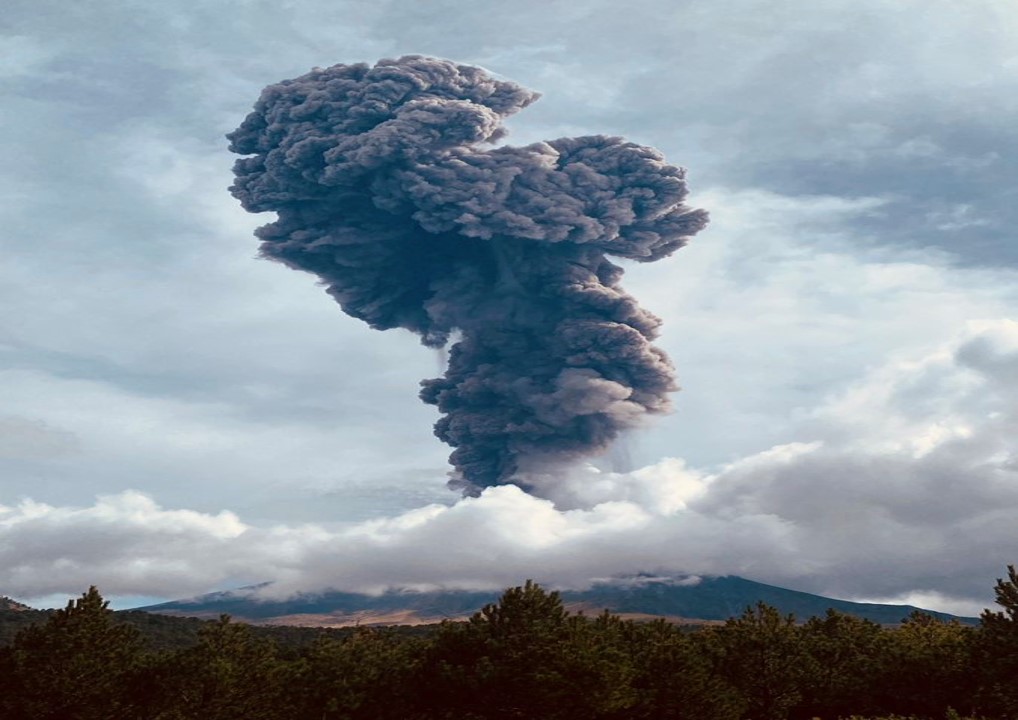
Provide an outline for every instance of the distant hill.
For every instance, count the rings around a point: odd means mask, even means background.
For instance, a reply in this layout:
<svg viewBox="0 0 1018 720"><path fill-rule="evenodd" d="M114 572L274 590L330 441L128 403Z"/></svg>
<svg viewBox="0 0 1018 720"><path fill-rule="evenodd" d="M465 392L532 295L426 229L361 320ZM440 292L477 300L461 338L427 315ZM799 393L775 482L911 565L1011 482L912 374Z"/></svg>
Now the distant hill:
<svg viewBox="0 0 1018 720"><path fill-rule="evenodd" d="M153 651L171 651L193 646L197 639L200 628L214 621L132 610L114 611L115 621L136 627L147 648ZM272 640L284 648L295 648L308 646L324 634L336 638L347 637L354 628L335 628L280 626L256 626L251 629L255 636ZM54 611L34 609L26 605L3 597L0 601L0 648L9 644L19 632L32 625L45 623ZM397 629L402 635L417 635L428 632L427 627L408 627Z"/></svg>
<svg viewBox="0 0 1018 720"><path fill-rule="evenodd" d="M5 596L0 596L0 646L7 644L19 630L35 623L44 621L49 615L49 611L38 610Z"/></svg>
<svg viewBox="0 0 1018 720"><path fill-rule="evenodd" d="M118 620L137 627L152 650L166 650L191 646L204 623L225 613L237 620L261 626L254 629L258 635L270 638L287 647L305 646L323 631L341 637L354 625L401 626L400 634L427 634L431 628L421 627L444 619L465 619L485 605L498 599L502 591L478 592L448 591L422 593L392 592L377 596L335 592L300 596L283 601L261 601L256 598L260 586L114 613ZM912 606L855 603L772 586L733 576L665 579L641 577L598 584L586 591L565 591L560 594L569 611L594 615L606 609L625 618L638 619L665 618L678 623L694 625L721 621L740 614L748 607L763 602L802 620L825 613L829 608L887 625L896 625L918 608ZM0 648L10 642L16 633L30 625L45 621L53 611L36 609L0 595ZM937 618L977 625L978 619L932 612Z"/></svg>
<svg viewBox="0 0 1018 720"><path fill-rule="evenodd" d="M677 622L700 623L722 621L742 613L747 607L763 602L802 621L825 613L829 608L886 625L898 624L917 608L909 605L890 605L844 601L759 583L736 576L662 579L638 577L598 584L587 590L560 592L567 609L595 614L605 609L628 618L646 618L663 617ZM343 592L299 595L286 600L262 600L257 596L264 585L138 608L146 612L211 619L225 613L237 619L256 624L340 627L355 625L410 625L465 618L499 597L500 591L478 592L457 591L411 592L388 592L377 596ZM968 624L976 624L979 619L957 617L944 613L925 611L941 619L955 619Z"/></svg>
<svg viewBox="0 0 1018 720"><path fill-rule="evenodd" d="M33 611L33 609L29 606L14 600L6 596L0 595L0 611L19 612Z"/></svg>

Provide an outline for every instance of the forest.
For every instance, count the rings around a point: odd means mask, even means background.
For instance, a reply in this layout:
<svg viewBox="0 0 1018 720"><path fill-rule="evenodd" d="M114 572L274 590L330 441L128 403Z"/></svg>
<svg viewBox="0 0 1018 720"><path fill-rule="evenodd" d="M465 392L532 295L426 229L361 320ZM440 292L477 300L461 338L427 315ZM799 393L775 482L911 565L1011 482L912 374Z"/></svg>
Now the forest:
<svg viewBox="0 0 1018 720"><path fill-rule="evenodd" d="M446 622L423 629L369 628L335 631L305 628L278 635L222 617L217 621L172 622L114 614L95 587L64 607L20 628L0 650L0 718L7 720L538 720L807 720L811 718L1018 718L1018 572L1011 566L994 588L999 611L986 610L975 628L916 612L893 628L832 611L801 623L762 603L723 623L689 629L661 621L633 622L606 612L593 617L566 611L558 594L531 582L512 588L465 622Z"/></svg>

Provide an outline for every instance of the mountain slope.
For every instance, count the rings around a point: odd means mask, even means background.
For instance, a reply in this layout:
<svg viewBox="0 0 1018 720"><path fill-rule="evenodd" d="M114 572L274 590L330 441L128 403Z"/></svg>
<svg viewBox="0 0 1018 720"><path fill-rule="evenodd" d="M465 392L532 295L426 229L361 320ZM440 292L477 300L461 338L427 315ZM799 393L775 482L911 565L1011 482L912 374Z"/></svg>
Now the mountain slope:
<svg viewBox="0 0 1018 720"><path fill-rule="evenodd" d="M0 596L0 647L5 645L21 630L28 626L45 620L49 615L48 611L38 610L5 596Z"/></svg>
<svg viewBox="0 0 1018 720"><path fill-rule="evenodd" d="M0 595L0 611L19 612L24 612L34 610L30 606L26 605L4 595Z"/></svg>
<svg viewBox="0 0 1018 720"><path fill-rule="evenodd" d="M636 578L598 584L587 590L561 592L562 600L569 609L597 613L604 609L629 617L666 617L674 620L697 621L720 621L742 613L747 607L763 602L802 620L824 614L828 608L883 624L897 624L918 608L905 605L887 605L844 601L759 583L736 576L684 579ZM258 599L258 592L264 585L235 591L215 593L188 600L168 602L138 609L148 612L199 617L214 617L224 613L252 623L324 625L414 624L466 617L500 596L500 592L435 591L431 592L389 592L376 596L342 592L302 595L282 601ZM949 614L930 612L938 618L951 619ZM964 622L975 623L975 618L958 618Z"/></svg>

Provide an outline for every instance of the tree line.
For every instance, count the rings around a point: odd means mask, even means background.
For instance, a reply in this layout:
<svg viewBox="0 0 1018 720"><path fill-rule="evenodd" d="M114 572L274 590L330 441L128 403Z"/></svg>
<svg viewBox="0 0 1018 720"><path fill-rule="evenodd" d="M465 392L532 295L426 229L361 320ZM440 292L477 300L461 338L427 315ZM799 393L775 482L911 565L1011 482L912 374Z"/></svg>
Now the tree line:
<svg viewBox="0 0 1018 720"><path fill-rule="evenodd" d="M117 619L95 587L39 623L21 629L0 652L0 717L11 720L441 720L807 720L814 718L884 717L1018 719L1018 575L1012 565L994 588L1001 610L984 612L976 628L916 612L892 629L834 611L801 624L762 602L722 624L689 630L663 621L632 622L607 612L594 617L567 612L558 594L531 582L511 589L465 622L444 622L427 633L361 628L340 634L321 632L310 643L283 644L223 615L218 621L202 623L186 646L152 648L137 627Z"/></svg>

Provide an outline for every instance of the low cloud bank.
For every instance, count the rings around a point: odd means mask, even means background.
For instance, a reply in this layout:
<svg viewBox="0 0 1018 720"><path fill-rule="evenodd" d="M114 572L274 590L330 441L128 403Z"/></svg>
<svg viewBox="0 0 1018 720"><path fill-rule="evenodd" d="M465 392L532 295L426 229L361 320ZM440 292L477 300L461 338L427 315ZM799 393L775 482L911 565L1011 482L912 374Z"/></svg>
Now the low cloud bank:
<svg viewBox="0 0 1018 720"><path fill-rule="evenodd" d="M22 598L77 592L95 583L107 594L178 597L270 578L274 595L331 588L375 592L388 588L497 588L529 578L557 587L583 587L595 579L640 572L664 574L733 574L835 596L888 600L919 600L932 607L972 613L990 601L993 579L1018 558L1018 541L1013 530L1018 511L1018 470L1014 438L1018 436L1018 321L972 322L963 334L923 355L894 360L813 411L801 423L798 439L715 469L696 469L673 457L629 473L610 473L586 466L552 482L536 473L528 478L540 498L512 486L495 487L450 506L430 505L393 516L331 529L312 524L257 527L228 512L213 514L160 507L151 497L134 491L100 497L91 507L56 507L27 500L0 508L0 592Z"/></svg>

